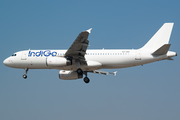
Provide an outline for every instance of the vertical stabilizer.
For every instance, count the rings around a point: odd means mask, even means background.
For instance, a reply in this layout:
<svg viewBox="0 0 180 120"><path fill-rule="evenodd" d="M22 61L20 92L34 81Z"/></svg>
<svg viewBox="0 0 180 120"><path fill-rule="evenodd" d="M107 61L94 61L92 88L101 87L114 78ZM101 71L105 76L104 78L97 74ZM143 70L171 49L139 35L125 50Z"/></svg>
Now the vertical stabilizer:
<svg viewBox="0 0 180 120"><path fill-rule="evenodd" d="M155 34L141 49L144 50L144 49L146 50L150 50L154 51L158 49L164 45L165 44L169 44L169 41L172 30L174 23L164 23L164 24Z"/></svg>

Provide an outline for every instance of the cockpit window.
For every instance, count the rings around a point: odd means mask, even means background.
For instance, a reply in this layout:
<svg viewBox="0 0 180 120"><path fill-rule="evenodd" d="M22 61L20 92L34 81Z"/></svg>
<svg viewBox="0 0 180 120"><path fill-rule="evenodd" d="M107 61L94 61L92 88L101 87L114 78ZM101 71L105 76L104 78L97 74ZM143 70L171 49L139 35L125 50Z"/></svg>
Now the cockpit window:
<svg viewBox="0 0 180 120"><path fill-rule="evenodd" d="M18 54L14 54L11 56L16 56Z"/></svg>

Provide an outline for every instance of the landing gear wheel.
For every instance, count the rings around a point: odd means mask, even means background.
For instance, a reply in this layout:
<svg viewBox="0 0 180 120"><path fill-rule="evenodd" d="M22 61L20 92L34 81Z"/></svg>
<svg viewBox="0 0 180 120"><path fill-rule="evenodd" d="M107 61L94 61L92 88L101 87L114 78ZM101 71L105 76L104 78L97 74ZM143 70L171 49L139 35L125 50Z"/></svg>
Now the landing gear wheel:
<svg viewBox="0 0 180 120"><path fill-rule="evenodd" d="M87 77L85 77L84 80L85 83L89 83L90 81L91 80Z"/></svg>
<svg viewBox="0 0 180 120"><path fill-rule="evenodd" d="M82 75L83 73L82 69L80 68L78 68L77 71L78 75Z"/></svg>
<svg viewBox="0 0 180 120"><path fill-rule="evenodd" d="M24 73L23 78L26 79L27 77L26 73L25 75Z"/></svg>

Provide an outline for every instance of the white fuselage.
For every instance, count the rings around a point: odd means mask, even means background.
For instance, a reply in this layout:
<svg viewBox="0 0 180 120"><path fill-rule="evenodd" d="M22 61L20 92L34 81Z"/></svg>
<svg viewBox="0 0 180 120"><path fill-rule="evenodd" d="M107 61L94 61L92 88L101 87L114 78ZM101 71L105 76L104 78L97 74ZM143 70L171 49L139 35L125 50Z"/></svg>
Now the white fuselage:
<svg viewBox="0 0 180 120"><path fill-rule="evenodd" d="M82 78L85 74L84 81L85 83L89 83L89 79L86 74L89 72L107 75L110 74L116 75L116 72L108 72L98 70L100 69L113 69L131 67L145 64L166 59L171 60L173 59L171 57L177 56L176 52L168 51L170 47L169 41L171 33L174 23L165 23L154 35L142 48L138 49L100 49L88 50L89 42L88 37L91 32L92 28L89 29L80 33L69 48L68 50L30 50L20 51L15 53L3 61L4 64L9 67L16 68L25 69L25 73L22 78L27 79L27 73L28 69L59 69L59 79L70 80Z"/></svg>
<svg viewBox="0 0 180 120"><path fill-rule="evenodd" d="M82 70L87 71L89 71L99 69L110 69L123 68L136 66L145 64L165 59L176 56L176 54L177 53L168 51L168 53L164 55L156 56L152 55L150 51L142 51L139 49L96 49L92 50L87 50L86 53L85 57L87 64L88 65L81 66ZM14 68L19 68L26 69L24 68L33 69L52 69L69 70L76 71L79 66L75 64L71 65L53 66L47 64L49 63L46 62L50 62L52 61L46 61L50 58L55 57L60 57L64 58L64 54L65 54L67 50L26 50L24 51L20 51L15 53L11 56L4 60L4 64L7 66Z"/></svg>

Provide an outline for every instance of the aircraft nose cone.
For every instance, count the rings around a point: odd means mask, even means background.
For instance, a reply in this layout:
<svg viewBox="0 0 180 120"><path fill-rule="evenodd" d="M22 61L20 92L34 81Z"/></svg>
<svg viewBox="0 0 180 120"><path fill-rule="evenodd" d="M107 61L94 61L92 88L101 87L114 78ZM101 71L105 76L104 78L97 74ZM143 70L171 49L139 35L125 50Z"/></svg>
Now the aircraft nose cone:
<svg viewBox="0 0 180 120"><path fill-rule="evenodd" d="M3 62L3 64L7 66L8 62L8 60L6 58Z"/></svg>
<svg viewBox="0 0 180 120"><path fill-rule="evenodd" d="M12 64L12 60L11 60L8 58L4 60L3 63L5 66L11 67L13 63Z"/></svg>

